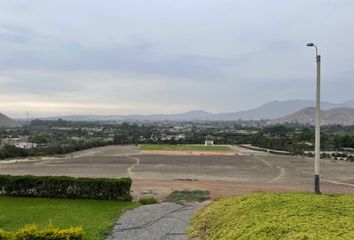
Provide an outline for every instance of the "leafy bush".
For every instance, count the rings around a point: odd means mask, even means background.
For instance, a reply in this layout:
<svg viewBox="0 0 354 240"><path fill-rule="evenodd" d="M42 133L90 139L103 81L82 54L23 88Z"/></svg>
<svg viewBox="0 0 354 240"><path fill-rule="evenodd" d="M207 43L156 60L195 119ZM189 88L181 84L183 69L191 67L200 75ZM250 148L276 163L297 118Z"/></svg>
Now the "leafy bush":
<svg viewBox="0 0 354 240"><path fill-rule="evenodd" d="M126 200L131 200L130 189L132 182L130 178L113 179L99 178L85 178L61 177L47 176L43 177L39 176L18 176L0 175L0 194L2 195L24 197L39 197L62 198L94 199Z"/></svg>
<svg viewBox="0 0 354 240"><path fill-rule="evenodd" d="M0 229L0 240L5 240L10 239L10 233L3 231L5 230Z"/></svg>
<svg viewBox="0 0 354 240"><path fill-rule="evenodd" d="M152 197L143 197L145 198L141 198L137 201L141 204L144 205L154 204L158 203L158 200L156 198Z"/></svg>
<svg viewBox="0 0 354 240"><path fill-rule="evenodd" d="M7 232L1 229L0 230L0 239L3 240L79 240L83 239L84 233L83 229L80 227L73 227L66 229L62 229L56 228L51 225L43 229L38 229L36 225L29 225L19 230L14 232Z"/></svg>
<svg viewBox="0 0 354 240"><path fill-rule="evenodd" d="M258 194L246 196L236 196L222 199L214 202L207 207L203 209L193 218L191 223L192 227L189 230L190 237L200 237L200 239L216 239L221 240L238 239L242 240L265 239L306 239L310 240L333 239L350 240L354 239L354 200L353 195L324 195L293 193L285 194Z"/></svg>

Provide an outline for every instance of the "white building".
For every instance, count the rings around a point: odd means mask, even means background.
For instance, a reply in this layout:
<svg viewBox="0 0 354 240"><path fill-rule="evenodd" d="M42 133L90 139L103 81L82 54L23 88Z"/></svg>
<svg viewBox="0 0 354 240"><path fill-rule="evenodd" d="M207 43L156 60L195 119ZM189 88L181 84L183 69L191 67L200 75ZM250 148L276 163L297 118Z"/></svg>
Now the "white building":
<svg viewBox="0 0 354 240"><path fill-rule="evenodd" d="M213 136L209 135L205 137L205 146L214 146L214 143L213 138L214 140Z"/></svg>
<svg viewBox="0 0 354 240"><path fill-rule="evenodd" d="M35 148L37 147L37 143L33 143L21 142L16 142L14 146L18 148L27 149Z"/></svg>

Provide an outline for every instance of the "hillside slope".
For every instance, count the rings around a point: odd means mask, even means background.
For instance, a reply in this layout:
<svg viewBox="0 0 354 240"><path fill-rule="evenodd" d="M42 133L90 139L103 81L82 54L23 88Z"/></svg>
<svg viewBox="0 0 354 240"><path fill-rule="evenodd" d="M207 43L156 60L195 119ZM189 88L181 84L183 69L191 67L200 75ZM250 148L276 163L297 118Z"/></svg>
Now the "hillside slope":
<svg viewBox="0 0 354 240"><path fill-rule="evenodd" d="M328 110L321 110L321 125L331 125L335 124L346 125L354 125L354 108L336 108ZM287 116L275 119L269 122L270 124L291 123L309 124L314 125L315 123L315 107L309 107L296 112Z"/></svg>
<svg viewBox="0 0 354 240"><path fill-rule="evenodd" d="M12 119L1 113L0 114L0 127L7 127L11 128L13 127L17 127L21 126L20 124Z"/></svg>

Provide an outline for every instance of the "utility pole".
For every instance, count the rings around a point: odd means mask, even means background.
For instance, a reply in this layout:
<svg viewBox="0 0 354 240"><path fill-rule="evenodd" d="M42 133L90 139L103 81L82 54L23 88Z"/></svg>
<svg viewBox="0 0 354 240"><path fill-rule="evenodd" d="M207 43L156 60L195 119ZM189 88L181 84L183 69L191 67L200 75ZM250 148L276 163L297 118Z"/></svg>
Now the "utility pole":
<svg viewBox="0 0 354 240"><path fill-rule="evenodd" d="M26 111L26 124L28 127L29 123L29 113L30 112Z"/></svg>
<svg viewBox="0 0 354 240"><path fill-rule="evenodd" d="M318 53L318 49L316 45L313 43L308 43L307 46L310 47L315 47L316 51L317 74L316 87L316 117L315 138L315 150L314 169L314 187L315 193L320 193L320 85L321 63L321 57Z"/></svg>

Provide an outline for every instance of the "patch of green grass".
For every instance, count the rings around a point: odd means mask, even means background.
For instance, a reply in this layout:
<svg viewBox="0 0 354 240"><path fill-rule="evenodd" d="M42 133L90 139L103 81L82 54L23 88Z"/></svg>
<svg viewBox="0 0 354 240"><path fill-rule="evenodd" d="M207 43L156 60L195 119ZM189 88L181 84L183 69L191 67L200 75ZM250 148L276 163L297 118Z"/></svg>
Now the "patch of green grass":
<svg viewBox="0 0 354 240"><path fill-rule="evenodd" d="M216 201L198 213L192 220L192 225L188 232L191 237L200 237L205 240L216 239L221 240L238 239L242 240L265 239L331 239L351 240L354 239L354 195L320 195L300 193L290 193L288 194L260 194L245 196L236 196Z"/></svg>
<svg viewBox="0 0 354 240"><path fill-rule="evenodd" d="M138 202L143 205L156 204L160 202L154 197L143 197L139 199Z"/></svg>
<svg viewBox="0 0 354 240"><path fill-rule="evenodd" d="M223 152L232 151L232 149L227 146L214 146L194 145L173 145L153 144L145 144L140 146L140 150L166 150L185 151L208 151Z"/></svg>
<svg viewBox="0 0 354 240"><path fill-rule="evenodd" d="M41 228L45 227L51 222L55 227L64 228L72 226L83 226L85 233L85 239L103 239L106 234L108 234L114 223L116 218L125 210L139 205L139 203L115 201L93 200L80 200L58 199L34 198L22 198L0 197L0 229L3 229L7 231L13 231L29 224L36 224Z"/></svg>
<svg viewBox="0 0 354 240"><path fill-rule="evenodd" d="M195 201L202 202L206 200L210 199L209 191L197 190L186 190L178 191L180 190L176 190L167 196L166 200L170 202L175 202L179 203L184 202Z"/></svg>

